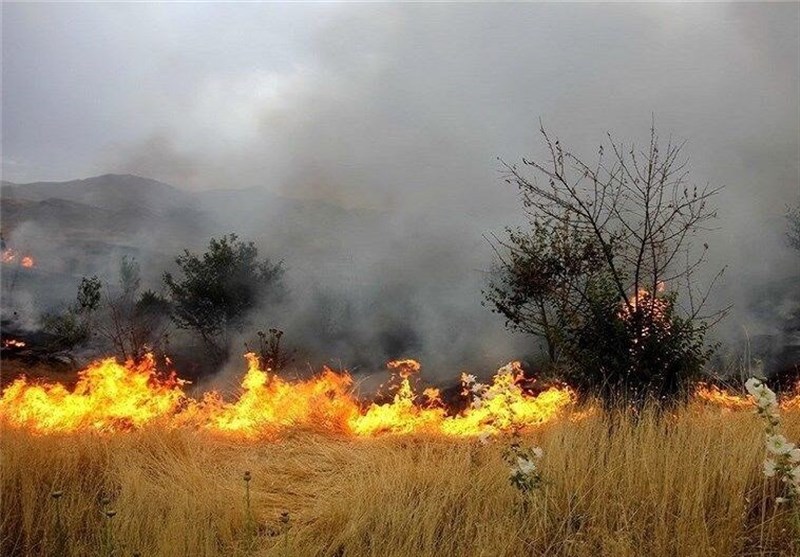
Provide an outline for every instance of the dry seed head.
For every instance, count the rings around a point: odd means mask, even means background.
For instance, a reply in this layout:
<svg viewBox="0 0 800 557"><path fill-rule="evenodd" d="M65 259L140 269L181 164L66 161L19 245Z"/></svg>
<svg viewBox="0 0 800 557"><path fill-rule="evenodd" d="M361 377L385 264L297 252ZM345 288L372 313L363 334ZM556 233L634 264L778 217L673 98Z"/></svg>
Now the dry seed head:
<svg viewBox="0 0 800 557"><path fill-rule="evenodd" d="M249 470L244 472L244 480L245 482L249 482L251 479L251 473Z"/></svg>
<svg viewBox="0 0 800 557"><path fill-rule="evenodd" d="M112 509L110 509L104 512L108 518L111 518L117 514L117 511Z"/></svg>
<svg viewBox="0 0 800 557"><path fill-rule="evenodd" d="M280 518L280 522L284 524L288 524L290 517L289 511L285 511L281 513Z"/></svg>

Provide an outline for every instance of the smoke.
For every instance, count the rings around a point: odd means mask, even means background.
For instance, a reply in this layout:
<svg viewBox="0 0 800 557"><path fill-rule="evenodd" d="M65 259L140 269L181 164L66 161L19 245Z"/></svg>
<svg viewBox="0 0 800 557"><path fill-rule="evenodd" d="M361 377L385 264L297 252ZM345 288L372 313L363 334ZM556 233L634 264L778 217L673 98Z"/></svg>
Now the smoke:
<svg viewBox="0 0 800 557"><path fill-rule="evenodd" d="M533 341L505 332L502 321L479 304L492 252L483 235L520 222L521 209L515 192L498 179L497 155L509 161L543 153L537 134L539 118L571 148L591 158L609 130L618 139L645 139L653 113L661 135L687 139L694 181L726 185L719 197L719 227L706 235L712 254L709 270L729 266L712 304L736 306L718 335L732 341L746 327L768 331L771 318L751 309L769 285L798 274L798 258L783 242L785 206L799 201L800 6L768 5L217 5L185 6L6 6L3 35L10 66L5 72L4 133L8 157L25 162L25 179L57 176L64 179L110 171L151 177L193 191L214 219L202 236L236 231L256 241L264 253L286 262L292 305L259 313L254 320L286 329L287 339L317 358L329 358L368 371L390 357L417 356L429 370L483 369L534 350ZM59 77L65 48L82 82L47 79L52 105L19 67L31 56L37 56L36 72ZM79 12L81 25L104 30L92 46L76 40L81 27L58 25ZM78 129L85 132L56 157L52 152ZM68 84L99 98L91 104L65 88ZM43 104L50 123L37 116L27 98ZM241 188L228 196L206 196L206 190ZM52 129L59 128L43 146L31 139ZM22 178L17 166L3 166L8 179ZM51 119L71 109L84 116ZM51 29L50 35L31 31L33 25Z"/></svg>

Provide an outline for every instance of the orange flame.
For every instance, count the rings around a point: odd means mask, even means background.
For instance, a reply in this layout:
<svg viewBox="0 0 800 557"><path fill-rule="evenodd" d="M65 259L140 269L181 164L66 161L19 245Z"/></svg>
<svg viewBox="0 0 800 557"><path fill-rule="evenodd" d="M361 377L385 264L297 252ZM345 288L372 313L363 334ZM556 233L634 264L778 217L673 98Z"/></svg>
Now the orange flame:
<svg viewBox="0 0 800 557"><path fill-rule="evenodd" d="M752 397L745 394L732 392L724 390L717 386L704 383L700 383L694 391L694 397L696 401L708 405L731 411L750 410L754 410L755 406ZM779 402L779 407L783 410L787 411L792 410L800 410L800 380L792 390L780 397Z"/></svg>
<svg viewBox="0 0 800 557"><path fill-rule="evenodd" d="M74 389L70 391L61 384L31 384L24 378L17 379L3 391L0 404L3 420L11 425L28 428L38 432L48 432L90 430L108 431L135 428L171 415L176 411L185 397L181 387L184 381L177 379L174 374L160 378L156 375L154 357L148 356L139 364L120 365L112 357L92 364L82 372Z"/></svg>
<svg viewBox="0 0 800 557"><path fill-rule="evenodd" d="M492 384L486 386L485 403L449 417L443 407L437 389L426 389L420 398L412 389L408 375L419 371L419 363L411 359L390 363L388 368L398 371L401 381L392 401L387 403L362 405L353 394L351 375L324 369L321 374L308 380L290 381L260 368L256 355L247 354L248 369L241 382L241 392L236 400L227 403L217 391L208 392L199 400L188 396L183 389L184 382L171 373L165 376L157 374L154 357L148 356L139 364L119 364L113 359L100 360L81 372L76 387L71 391L59 384L35 384L22 377L7 387L0 398L0 419L3 423L40 433L88 431L122 431L154 424L164 427L189 427L221 434L230 434L246 437L269 436L291 427L358 436L423 432L453 436L469 436L539 425L553 418L575 400L569 388L552 388L536 396L527 395L517 383L520 370L518 363L512 363L498 371Z"/></svg>
<svg viewBox="0 0 800 557"><path fill-rule="evenodd" d="M2 251L2 255L0 257L0 261L5 264L9 264L14 262L17 258L18 254L15 250L9 248ZM20 260L20 266L27 268L31 268L35 266L35 261L33 257L29 255L24 255Z"/></svg>
<svg viewBox="0 0 800 557"><path fill-rule="evenodd" d="M22 348L26 346L26 342L15 339L7 339L3 341L2 346L5 348Z"/></svg>

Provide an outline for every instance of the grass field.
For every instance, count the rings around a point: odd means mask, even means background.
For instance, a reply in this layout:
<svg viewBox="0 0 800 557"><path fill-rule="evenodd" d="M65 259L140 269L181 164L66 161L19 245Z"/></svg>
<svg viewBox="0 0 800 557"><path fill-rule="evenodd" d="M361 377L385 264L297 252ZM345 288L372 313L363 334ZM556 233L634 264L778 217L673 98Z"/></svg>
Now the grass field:
<svg viewBox="0 0 800 557"><path fill-rule="evenodd" d="M526 435L525 441L545 449L540 465L546 484L527 498L510 485L502 452L508 441L498 437L484 446L476 440L417 435L354 439L293 430L273 440L247 441L184 430L159 430L154 427L113 435L84 433L36 435L9 428L2 431L2 555L218 556L223 555L304 556L505 556L528 555L581 556L691 556L800 555L800 547L787 505L775 505L777 484L765 481L760 469L764 454L762 425L753 413L693 405L661 420L647 414L635 424L596 413L565 415ZM793 440L800 438L800 410L791 410L783 413L784 431ZM246 504L245 471L250 471L250 507ZM51 492L61 490L64 496L54 500ZM117 511L110 519L103 511Z"/></svg>

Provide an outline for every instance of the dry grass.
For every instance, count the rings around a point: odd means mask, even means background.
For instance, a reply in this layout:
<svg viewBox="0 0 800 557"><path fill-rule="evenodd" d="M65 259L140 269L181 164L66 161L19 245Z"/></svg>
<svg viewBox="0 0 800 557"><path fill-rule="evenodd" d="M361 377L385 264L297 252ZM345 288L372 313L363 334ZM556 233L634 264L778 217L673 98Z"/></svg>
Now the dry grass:
<svg viewBox="0 0 800 557"><path fill-rule="evenodd" d="M147 431L109 436L74 435L38 437L6 429L2 436L2 556L53 555L61 543L75 556L108 555L103 544L104 524L101 501L107 495L116 514L111 520L117 556L204 556L229 555L288 556L507 556L530 555L579 556L692 556L799 555L800 545L794 540L789 511L774 504L774 495L760 474L763 438L760 424L754 415L693 408L659 421L650 415L635 425L592 416L574 422L567 417L530 435L530 441L546 450L541 465L548 484L526 504L509 484L500 441L483 447L475 441L416 437L369 439L336 439L297 432L278 441L256 443L234 442L186 431ZM254 528L247 527L243 471L250 470ZM800 412L784 416L786 434L800 439ZM64 540L55 527L57 505L64 525ZM59 488L66 494L56 503L49 494ZM279 519L283 511L289 511L289 525Z"/></svg>

